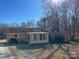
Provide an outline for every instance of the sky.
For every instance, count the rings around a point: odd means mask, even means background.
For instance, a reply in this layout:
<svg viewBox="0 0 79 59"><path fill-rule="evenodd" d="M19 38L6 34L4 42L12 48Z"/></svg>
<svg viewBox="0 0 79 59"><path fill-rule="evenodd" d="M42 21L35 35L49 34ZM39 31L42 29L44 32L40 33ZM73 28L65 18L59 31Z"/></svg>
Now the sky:
<svg viewBox="0 0 79 59"><path fill-rule="evenodd" d="M41 0L0 0L0 23L6 23L10 24L11 23L18 23L25 22L30 20L34 20L37 21L41 16Z"/></svg>

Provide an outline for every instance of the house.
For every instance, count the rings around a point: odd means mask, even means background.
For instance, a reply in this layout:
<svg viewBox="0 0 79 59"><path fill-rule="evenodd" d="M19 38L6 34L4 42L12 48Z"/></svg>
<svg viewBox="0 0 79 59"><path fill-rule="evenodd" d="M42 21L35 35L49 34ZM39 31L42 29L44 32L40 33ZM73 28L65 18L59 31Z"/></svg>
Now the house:
<svg viewBox="0 0 79 59"><path fill-rule="evenodd" d="M16 39L18 43L23 43L34 44L47 43L49 42L49 33L46 31L42 29L37 28L33 28L19 29L17 27L16 31L15 29L11 30L13 29L10 30L10 28L8 32L5 32L6 38L8 41L12 38L15 38Z"/></svg>

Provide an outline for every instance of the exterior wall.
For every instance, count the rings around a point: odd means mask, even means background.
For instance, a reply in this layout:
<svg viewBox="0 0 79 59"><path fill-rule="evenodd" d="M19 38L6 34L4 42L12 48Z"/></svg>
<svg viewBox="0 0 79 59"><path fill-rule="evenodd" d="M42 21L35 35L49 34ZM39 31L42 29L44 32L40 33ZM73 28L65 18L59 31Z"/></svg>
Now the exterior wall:
<svg viewBox="0 0 79 59"><path fill-rule="evenodd" d="M19 40L20 44L21 42L26 43L27 40L28 42L27 38L27 34L25 33L23 34L19 34L19 38L18 36Z"/></svg>
<svg viewBox="0 0 79 59"><path fill-rule="evenodd" d="M0 36L0 40L5 39L6 39L6 35L5 34L2 36Z"/></svg>
<svg viewBox="0 0 79 59"><path fill-rule="evenodd" d="M5 36L4 32L0 32L0 40L2 40L6 38L6 34Z"/></svg>
<svg viewBox="0 0 79 59"><path fill-rule="evenodd" d="M49 34L47 32L33 32L28 34L28 33L6 33L7 40L11 39L11 38L16 38L18 40L19 43L25 43L28 42L30 44L48 43L49 42ZM45 35L45 39L40 40L40 35L43 34ZM36 35L36 40L35 38L34 35ZM17 37L14 36L17 35ZM28 37L28 35L30 36ZM29 38L29 39L28 39Z"/></svg>
<svg viewBox="0 0 79 59"><path fill-rule="evenodd" d="M34 33L36 34L32 33L34 34L28 34L29 36L30 41L29 44L35 44L44 43L48 43L49 41L49 37L48 33L36 33L38 34ZM45 35L45 39L40 40L40 35L42 35L42 34ZM34 35L36 35L36 40L34 36ZM43 37L44 36L42 36L42 37Z"/></svg>
<svg viewBox="0 0 79 59"><path fill-rule="evenodd" d="M16 38L18 38L18 36L16 37L14 36L15 34L20 35L17 33L6 33L7 39Z"/></svg>
<svg viewBox="0 0 79 59"><path fill-rule="evenodd" d="M25 43L27 40L27 34L25 33L6 33L7 40L8 40L12 38L16 38L17 39L19 43ZM14 36L17 35L17 37Z"/></svg>

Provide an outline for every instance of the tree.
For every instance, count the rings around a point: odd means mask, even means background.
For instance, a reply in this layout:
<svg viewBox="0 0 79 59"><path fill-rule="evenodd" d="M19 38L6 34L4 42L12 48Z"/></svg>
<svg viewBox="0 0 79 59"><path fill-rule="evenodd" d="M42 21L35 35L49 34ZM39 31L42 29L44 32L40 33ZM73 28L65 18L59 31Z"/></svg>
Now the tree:
<svg viewBox="0 0 79 59"><path fill-rule="evenodd" d="M27 23L23 22L21 24L22 29L23 28L27 28Z"/></svg>
<svg viewBox="0 0 79 59"><path fill-rule="evenodd" d="M65 31L69 34L70 38L72 35L73 38L72 39L76 38L75 37L76 31L78 34L79 30L79 19L78 21L79 17L79 13L78 15L79 11L79 1L77 0L66 0L62 2L57 5L55 5L53 0L42 0L43 14L44 12L43 16L44 15L42 18L44 17L44 19L40 20L40 21L41 23L39 24L42 24L41 20L42 21L43 21L45 22L42 22L45 24L46 22L48 26L43 28L48 28L49 32L51 33L56 31L60 31L61 32ZM46 20L45 21L44 20L45 18Z"/></svg>
<svg viewBox="0 0 79 59"><path fill-rule="evenodd" d="M42 7L43 5L43 10L45 14L45 16L47 20L46 22L50 23L48 25L49 31L56 31L54 30L59 31L60 31L59 28L59 6L54 5L51 1L52 0L43 0L42 3L43 3ZM50 27L50 25L51 25L51 26Z"/></svg>
<svg viewBox="0 0 79 59"><path fill-rule="evenodd" d="M8 29L9 27L9 25L8 24L0 23L0 32L4 32L9 31L5 29Z"/></svg>
<svg viewBox="0 0 79 59"><path fill-rule="evenodd" d="M35 21L33 20L29 20L31 21L27 21L27 28L31 28L35 27Z"/></svg>

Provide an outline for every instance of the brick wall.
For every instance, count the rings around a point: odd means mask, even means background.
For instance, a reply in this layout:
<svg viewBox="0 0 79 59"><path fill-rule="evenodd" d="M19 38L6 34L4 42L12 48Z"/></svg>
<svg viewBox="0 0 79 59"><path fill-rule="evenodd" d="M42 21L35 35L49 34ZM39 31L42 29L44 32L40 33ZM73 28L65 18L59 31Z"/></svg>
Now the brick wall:
<svg viewBox="0 0 79 59"><path fill-rule="evenodd" d="M25 43L27 40L27 34L25 33L6 33L7 40L8 40L12 38L16 38L17 39L19 43ZM17 35L17 37L14 36Z"/></svg>

